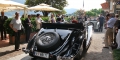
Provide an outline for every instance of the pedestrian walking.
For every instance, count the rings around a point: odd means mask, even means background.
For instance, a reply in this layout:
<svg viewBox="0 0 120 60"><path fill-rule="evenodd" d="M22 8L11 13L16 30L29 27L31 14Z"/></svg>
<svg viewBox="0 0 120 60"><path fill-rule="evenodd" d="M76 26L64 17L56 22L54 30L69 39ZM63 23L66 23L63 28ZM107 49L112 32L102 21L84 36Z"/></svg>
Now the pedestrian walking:
<svg viewBox="0 0 120 60"><path fill-rule="evenodd" d="M25 24L25 28L26 38L26 42L28 42L30 37L31 29L33 25L32 26L31 19L31 15L28 15L28 18L26 18L24 24Z"/></svg>
<svg viewBox="0 0 120 60"><path fill-rule="evenodd" d="M6 37L6 30L4 26L5 22L8 18L9 17L5 16L3 11L1 12L0 21L0 28L1 36L1 40L6 39L4 40L8 39ZM3 35L3 33L4 33L4 34Z"/></svg>
<svg viewBox="0 0 120 60"><path fill-rule="evenodd" d="M10 22L10 26L13 31L14 31L15 39L15 51L19 51L20 49L19 50L20 44L20 33L22 32L20 32L22 28L22 24L21 20L19 16L19 13L17 11L15 14L15 18Z"/></svg>
<svg viewBox="0 0 120 60"><path fill-rule="evenodd" d="M104 39L105 43L105 47L103 48L106 48L111 47L111 46L113 42L113 28L116 21L115 14L114 13L110 13L110 18L107 22L107 29L105 35L105 41Z"/></svg>
<svg viewBox="0 0 120 60"><path fill-rule="evenodd" d="M101 14L99 18L98 18L100 26L99 24L99 27L98 31L101 32L103 31L103 25L105 20L103 15Z"/></svg>

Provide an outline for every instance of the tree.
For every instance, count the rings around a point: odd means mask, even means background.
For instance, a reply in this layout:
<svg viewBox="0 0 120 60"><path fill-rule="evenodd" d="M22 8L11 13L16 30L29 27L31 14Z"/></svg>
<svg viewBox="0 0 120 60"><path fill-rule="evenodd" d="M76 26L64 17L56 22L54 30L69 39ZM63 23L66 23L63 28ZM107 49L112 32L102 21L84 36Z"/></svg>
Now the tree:
<svg viewBox="0 0 120 60"><path fill-rule="evenodd" d="M91 16L97 16L104 13L105 12L101 9L91 9L90 11L86 11L86 15Z"/></svg>
<svg viewBox="0 0 120 60"><path fill-rule="evenodd" d="M54 12L52 13L61 14L66 14L67 13L64 9L61 11Z"/></svg>
<svg viewBox="0 0 120 60"><path fill-rule="evenodd" d="M91 11L87 11L86 14L88 16L96 16L96 13Z"/></svg>
<svg viewBox="0 0 120 60"><path fill-rule="evenodd" d="M77 15L84 15L84 10L80 9L81 10L78 10L74 13Z"/></svg>
<svg viewBox="0 0 120 60"><path fill-rule="evenodd" d="M65 0L26 0L25 4L29 6L29 7L38 5L42 3L44 3L52 6L53 7L57 8L61 10L63 10L66 5L67 5L67 1ZM49 13L50 12L42 11L44 16L47 16Z"/></svg>

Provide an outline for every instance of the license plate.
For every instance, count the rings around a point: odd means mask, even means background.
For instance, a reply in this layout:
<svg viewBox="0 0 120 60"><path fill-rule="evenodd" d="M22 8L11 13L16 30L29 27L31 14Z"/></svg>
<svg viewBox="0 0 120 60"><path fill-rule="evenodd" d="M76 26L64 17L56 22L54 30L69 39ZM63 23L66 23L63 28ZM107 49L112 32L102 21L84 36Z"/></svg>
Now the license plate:
<svg viewBox="0 0 120 60"><path fill-rule="evenodd" d="M35 51L34 55L39 57L48 58L49 58L49 54L47 53L37 52Z"/></svg>

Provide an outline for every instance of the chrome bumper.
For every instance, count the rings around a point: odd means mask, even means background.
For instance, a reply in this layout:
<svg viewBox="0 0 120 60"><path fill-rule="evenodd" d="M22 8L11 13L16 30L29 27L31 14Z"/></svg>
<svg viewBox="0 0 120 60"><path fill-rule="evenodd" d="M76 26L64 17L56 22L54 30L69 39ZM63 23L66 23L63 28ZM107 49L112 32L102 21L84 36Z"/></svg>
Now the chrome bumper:
<svg viewBox="0 0 120 60"><path fill-rule="evenodd" d="M67 57L57 56L57 60L73 60L73 57Z"/></svg>

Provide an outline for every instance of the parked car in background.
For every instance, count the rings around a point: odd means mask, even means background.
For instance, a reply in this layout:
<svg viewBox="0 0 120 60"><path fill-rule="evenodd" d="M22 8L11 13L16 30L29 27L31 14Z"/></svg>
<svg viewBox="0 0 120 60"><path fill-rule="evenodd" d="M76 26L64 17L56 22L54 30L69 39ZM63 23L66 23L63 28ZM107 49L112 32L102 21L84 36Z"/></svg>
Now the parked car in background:
<svg viewBox="0 0 120 60"><path fill-rule="evenodd" d="M29 53L29 55L35 58L40 58L38 59L47 60L45 59L50 60L79 60L81 59L84 52L86 52L89 47L91 43L92 37L92 27L93 26L89 25L84 26L83 23L78 23L74 24L72 23L66 24L50 23L43 23L42 25L42 29L36 34L34 36L28 43L28 45L31 45L31 48L29 49L24 49L22 50L26 53Z"/></svg>
<svg viewBox="0 0 120 60"><path fill-rule="evenodd" d="M86 24L94 26L93 27L94 32L97 32L99 28L99 22L95 19L92 20L91 18L90 20L86 21Z"/></svg>

